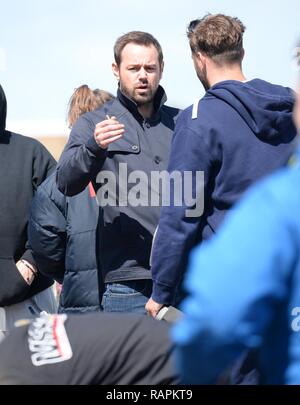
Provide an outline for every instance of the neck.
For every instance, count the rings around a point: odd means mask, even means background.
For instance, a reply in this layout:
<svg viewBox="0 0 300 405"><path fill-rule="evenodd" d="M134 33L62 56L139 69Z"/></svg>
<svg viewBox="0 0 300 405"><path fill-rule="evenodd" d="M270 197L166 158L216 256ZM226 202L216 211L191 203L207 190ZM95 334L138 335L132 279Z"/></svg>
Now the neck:
<svg viewBox="0 0 300 405"><path fill-rule="evenodd" d="M211 70L208 76L208 80L210 87L222 81L231 80L239 81L243 81L247 80L243 73L240 66L239 65L237 66L220 68L212 69Z"/></svg>
<svg viewBox="0 0 300 405"><path fill-rule="evenodd" d="M146 104L144 104L138 107L138 111L146 120L146 118L150 118L152 115L154 110L153 103L154 102L150 102Z"/></svg>

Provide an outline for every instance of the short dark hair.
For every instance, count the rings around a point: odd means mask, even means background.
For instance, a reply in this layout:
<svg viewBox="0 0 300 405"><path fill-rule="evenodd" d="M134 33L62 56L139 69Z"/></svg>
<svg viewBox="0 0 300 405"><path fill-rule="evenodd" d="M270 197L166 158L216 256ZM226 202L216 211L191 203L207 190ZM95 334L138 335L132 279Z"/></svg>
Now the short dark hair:
<svg viewBox="0 0 300 405"><path fill-rule="evenodd" d="M114 46L114 55L116 64L120 66L121 60L121 53L125 46L129 43L134 43L139 45L146 46L154 45L158 52L158 58L161 67L163 60L163 54L162 49L158 41L150 34L146 32L138 31L132 31L125 34L118 38Z"/></svg>
<svg viewBox="0 0 300 405"><path fill-rule="evenodd" d="M238 18L228 16L221 14L214 14L216 15L207 14L203 18L191 21L187 29L187 35L189 39L191 49L193 53L202 52L215 61L218 65L241 63L244 54L243 43L243 34L246 28Z"/></svg>

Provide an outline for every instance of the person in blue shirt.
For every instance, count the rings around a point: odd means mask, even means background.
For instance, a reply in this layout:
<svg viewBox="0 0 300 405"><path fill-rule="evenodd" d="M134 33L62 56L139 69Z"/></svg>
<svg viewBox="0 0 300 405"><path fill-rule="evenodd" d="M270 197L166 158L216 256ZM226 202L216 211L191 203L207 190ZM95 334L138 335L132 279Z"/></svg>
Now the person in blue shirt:
<svg viewBox="0 0 300 405"><path fill-rule="evenodd" d="M222 372L232 365L241 354L247 350L256 351L261 384L300 384L300 217L299 213L300 201L300 145L298 145L295 155L291 158L289 167L284 168L255 185L228 216L223 226L216 236L195 249L192 254L185 284L189 297L183 302L182 309L185 315L172 331L172 337L177 347L177 362L183 381L190 384L215 383ZM293 114L298 131L300 131L300 94Z"/></svg>
<svg viewBox="0 0 300 405"><path fill-rule="evenodd" d="M292 121L292 111L294 103L294 95L291 89L269 83L259 79L247 80L242 70L242 62L244 54L243 43L244 24L238 19L217 13L191 22L188 29L188 34L195 70L206 91L205 95L201 100L182 112L177 121L172 143L168 172L172 174L180 173L184 187L189 184L184 181L184 175L192 174L193 196L199 197L195 201L184 197L178 204L178 194L170 195L170 204L162 208L151 257L153 288L151 297L146 305L147 312L155 317L162 305L172 305L177 304L181 284L190 251L196 244L208 239L216 232L228 212L250 185L285 164L291 156L296 130ZM204 174L204 181L197 180L200 173Z"/></svg>

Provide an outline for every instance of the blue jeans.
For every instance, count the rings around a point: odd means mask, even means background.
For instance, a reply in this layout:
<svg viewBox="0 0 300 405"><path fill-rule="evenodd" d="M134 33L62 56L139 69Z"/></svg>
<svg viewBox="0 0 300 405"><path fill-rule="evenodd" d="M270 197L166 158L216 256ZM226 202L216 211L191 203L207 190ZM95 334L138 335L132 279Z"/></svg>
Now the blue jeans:
<svg viewBox="0 0 300 405"><path fill-rule="evenodd" d="M115 283L105 283L105 291L102 298L102 306L104 312L118 312L135 313L146 314L145 306L152 293L152 280L132 280Z"/></svg>

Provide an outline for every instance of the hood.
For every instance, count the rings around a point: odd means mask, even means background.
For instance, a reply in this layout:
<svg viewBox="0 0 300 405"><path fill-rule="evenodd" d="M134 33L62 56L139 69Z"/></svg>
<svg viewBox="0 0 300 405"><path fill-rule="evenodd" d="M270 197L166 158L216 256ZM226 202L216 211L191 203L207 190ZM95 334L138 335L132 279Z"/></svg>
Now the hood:
<svg viewBox="0 0 300 405"><path fill-rule="evenodd" d="M0 86L0 130L1 134L5 129L6 125L6 123L7 106L6 97L4 91L1 85Z"/></svg>
<svg viewBox="0 0 300 405"><path fill-rule="evenodd" d="M242 82L230 80L218 83L208 90L205 96L213 96L224 101L236 110L256 136L262 140L275 142L286 133L296 132L292 119L292 112L295 99L292 89L269 83L259 79L255 79L247 82Z"/></svg>

